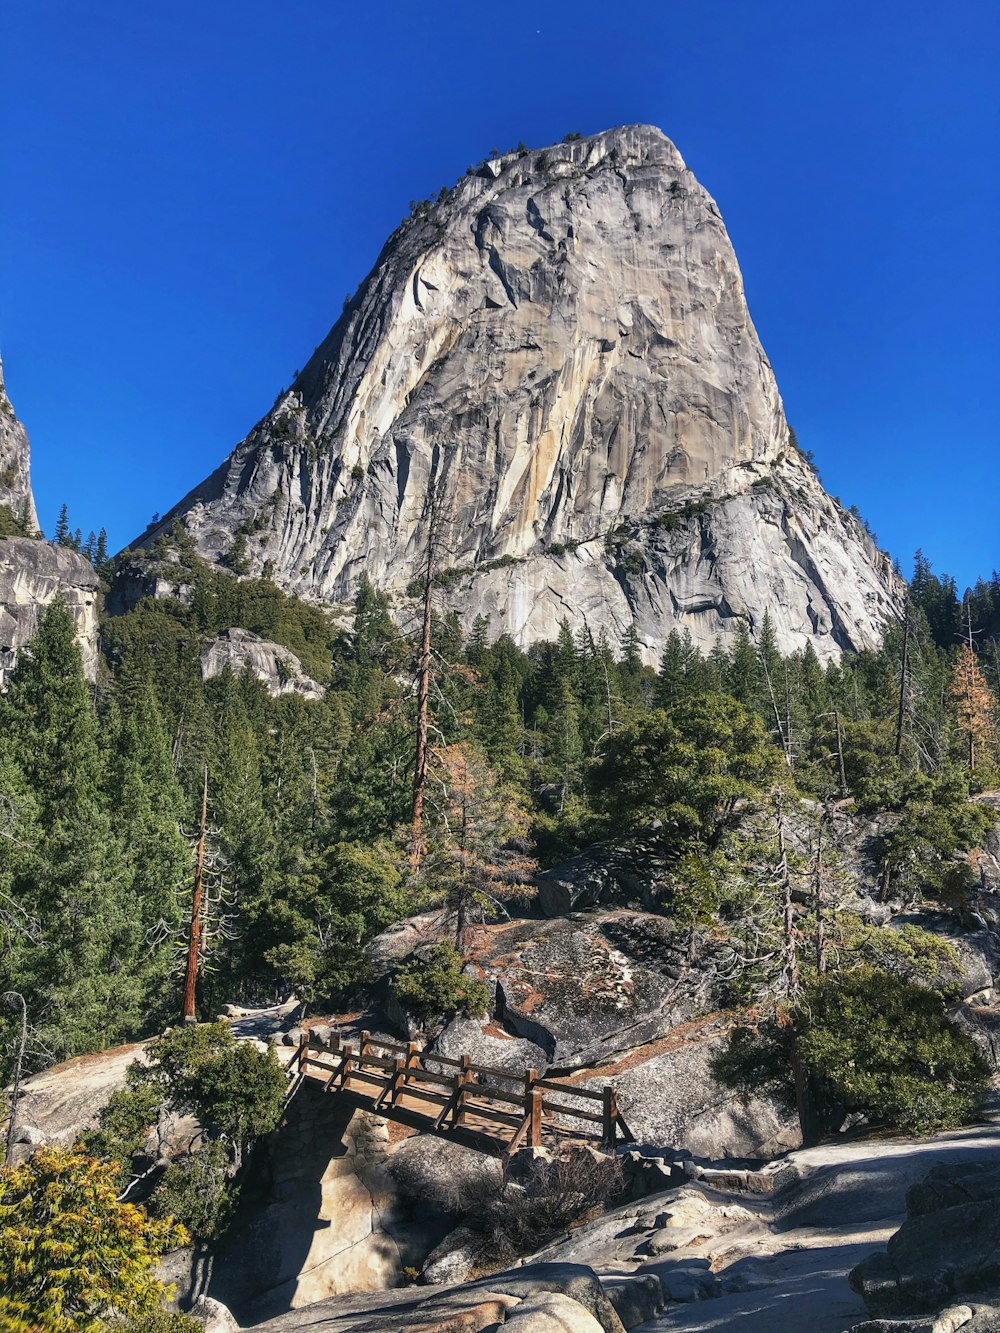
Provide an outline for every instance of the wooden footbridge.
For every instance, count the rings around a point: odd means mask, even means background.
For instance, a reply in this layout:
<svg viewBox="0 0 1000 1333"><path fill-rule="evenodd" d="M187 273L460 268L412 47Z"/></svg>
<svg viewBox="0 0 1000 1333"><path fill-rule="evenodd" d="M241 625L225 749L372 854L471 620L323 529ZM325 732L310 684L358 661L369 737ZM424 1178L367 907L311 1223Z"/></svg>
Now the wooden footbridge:
<svg viewBox="0 0 1000 1333"><path fill-rule="evenodd" d="M305 1032L287 1067L298 1084L306 1080L321 1084L324 1091L386 1119L449 1138L486 1154L509 1156L519 1149L590 1144L612 1152L618 1143L634 1139L617 1106L616 1088L609 1084L599 1090L576 1086L564 1080L543 1078L532 1068L521 1073L474 1063L469 1056L448 1057L411 1043L403 1043L361 1032L358 1043L345 1042L336 1031L327 1039Z"/></svg>

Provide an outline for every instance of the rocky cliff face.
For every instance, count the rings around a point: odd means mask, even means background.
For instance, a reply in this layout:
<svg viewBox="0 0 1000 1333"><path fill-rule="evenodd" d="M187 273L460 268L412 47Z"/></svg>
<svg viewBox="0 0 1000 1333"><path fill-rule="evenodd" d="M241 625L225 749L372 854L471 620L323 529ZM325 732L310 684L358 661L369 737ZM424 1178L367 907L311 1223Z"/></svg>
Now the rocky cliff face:
<svg viewBox="0 0 1000 1333"><path fill-rule="evenodd" d="M4 384L2 364L0 362L0 535L6 527L17 528L26 535L32 535L38 528L37 516L30 484L30 456L28 436L24 427L15 414Z"/></svg>
<svg viewBox="0 0 1000 1333"><path fill-rule="evenodd" d="M321 686L305 673L298 657L289 650L245 630L233 627L225 630L207 645L201 655L201 673L204 680L220 675L227 667L238 676L249 666L254 676L264 684L273 697L288 693L297 693L310 700L320 699L324 692Z"/></svg>
<svg viewBox="0 0 1000 1333"><path fill-rule="evenodd" d="M98 594L99 580L90 562L72 550L32 538L38 527L31 487L29 443L26 430L15 414L5 390L0 366L0 690L4 687L21 647L34 635L41 612L56 596L62 596L75 620L86 675L93 680L97 670Z"/></svg>
<svg viewBox="0 0 1000 1333"><path fill-rule="evenodd" d="M297 380L217 471L167 516L180 515L203 553L254 573L268 572L294 593L336 601L349 599L362 572L402 599L434 549L441 606L455 608L466 622L483 613L522 644L554 635L562 618L618 639L633 624L651 661L672 628L688 628L703 647L744 620L754 629L769 610L782 649L813 643L821 658L877 643L898 593L889 564L856 521L826 494L789 436L775 379L749 317L737 262L717 207L670 142L654 127L630 126L533 153L513 153L487 162L432 204L421 205L387 242L375 267Z"/></svg>
<svg viewBox="0 0 1000 1333"><path fill-rule="evenodd" d="M16 664L18 650L33 637L44 608L58 596L62 597L74 618L86 676L92 680L96 676L98 661L98 577L89 561L70 549L39 540L11 537L0 540L0 689Z"/></svg>

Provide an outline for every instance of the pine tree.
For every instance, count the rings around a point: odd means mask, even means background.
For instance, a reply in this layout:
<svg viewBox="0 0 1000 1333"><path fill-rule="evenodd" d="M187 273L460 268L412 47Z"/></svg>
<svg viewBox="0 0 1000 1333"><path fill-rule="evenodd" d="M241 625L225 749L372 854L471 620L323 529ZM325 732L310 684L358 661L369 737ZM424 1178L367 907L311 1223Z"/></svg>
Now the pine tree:
<svg viewBox="0 0 1000 1333"><path fill-rule="evenodd" d="M689 697L690 691L689 666L680 633L674 628L669 634L661 654L653 696L656 707L663 709L671 707L683 699Z"/></svg>
<svg viewBox="0 0 1000 1333"><path fill-rule="evenodd" d="M952 675L949 691L959 728L964 732L967 739L967 764L970 769L974 768L984 749L995 737L994 719L996 712L996 701L979 666L975 653L968 643L962 643Z"/></svg>
<svg viewBox="0 0 1000 1333"><path fill-rule="evenodd" d="M761 691L761 673L757 655L746 622L740 619L729 654L724 680L726 692L748 708L758 708Z"/></svg>
<svg viewBox="0 0 1000 1333"><path fill-rule="evenodd" d="M140 1024L144 996L134 967L143 945L140 928L131 916L126 876L101 797L102 778L97 726L72 617L58 598L44 611L36 634L20 656L6 695L0 702L0 728L8 733L16 760L30 784L37 804L39 833L37 871L28 906L39 922L39 939L21 989L52 1052L62 1054L105 1047Z"/></svg>
<svg viewBox="0 0 1000 1333"><path fill-rule="evenodd" d="M478 613L474 620L465 648L465 658L469 665L476 667L482 667L485 663L489 654L489 618Z"/></svg>
<svg viewBox="0 0 1000 1333"><path fill-rule="evenodd" d="M502 657L478 694L476 706L476 729L477 737L485 752L505 777L515 779L523 773L522 754L523 736L517 687L508 657Z"/></svg>
<svg viewBox="0 0 1000 1333"><path fill-rule="evenodd" d="M63 503L60 509L54 535L54 542L59 545L64 546L70 545L70 530L68 516L68 507L66 503Z"/></svg>
<svg viewBox="0 0 1000 1333"><path fill-rule="evenodd" d="M105 752L104 781L112 832L122 861L129 912L137 932L148 944L135 961L150 1007L159 1014L168 1011L173 970L172 944L181 921L181 900L190 876L191 858L180 828L184 807L183 792L173 770L171 749L155 695L149 659L133 658L122 664L103 730Z"/></svg>

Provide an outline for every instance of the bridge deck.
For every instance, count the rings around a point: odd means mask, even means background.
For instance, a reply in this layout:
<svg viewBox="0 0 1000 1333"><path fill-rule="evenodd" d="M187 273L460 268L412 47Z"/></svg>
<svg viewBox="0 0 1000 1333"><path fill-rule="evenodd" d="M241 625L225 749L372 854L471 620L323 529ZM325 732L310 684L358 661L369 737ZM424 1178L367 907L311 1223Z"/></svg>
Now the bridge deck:
<svg viewBox="0 0 1000 1333"><path fill-rule="evenodd" d="M288 1066L300 1078L323 1084L324 1090L383 1117L423 1132L432 1132L491 1155L508 1155L522 1147L552 1147L573 1142L595 1144L612 1151L618 1142L633 1138L617 1107L615 1089L611 1084L598 1091L542 1077L532 1068L521 1073L473 1063L469 1055L453 1059L417 1046L374 1037L365 1032L357 1046L344 1042L337 1032L326 1042L305 1034Z"/></svg>

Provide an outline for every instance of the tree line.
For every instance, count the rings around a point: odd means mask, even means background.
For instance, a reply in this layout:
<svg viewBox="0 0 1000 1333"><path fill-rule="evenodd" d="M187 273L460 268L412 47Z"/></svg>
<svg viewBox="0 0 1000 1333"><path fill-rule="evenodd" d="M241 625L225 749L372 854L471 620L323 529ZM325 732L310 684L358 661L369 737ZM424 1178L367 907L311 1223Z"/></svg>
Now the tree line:
<svg viewBox="0 0 1000 1333"><path fill-rule="evenodd" d="M782 655L767 614L753 636L744 620L706 655L682 632L671 632L656 669L644 664L634 631L616 652L604 635L562 626L555 640L522 650L480 618L464 634L454 614L399 628L384 596L362 579L350 629L337 628L320 608L284 595L267 579L240 579L206 565L178 526L152 552L177 596L145 600L130 614L104 620L102 674L94 687L84 679L71 616L58 602L47 610L0 703L0 921L4 947L0 987L24 995L29 1015L29 1068L156 1030L177 1013L184 967L201 799L208 780L207 850L213 876L207 887L197 1004L211 1018L223 999L265 1002L294 991L310 1002L342 995L364 980L365 942L392 921L435 902L451 907L458 951L468 922L529 898L533 872L595 841L625 837L652 819L677 833L669 849L677 868L668 911L699 920L733 860L723 811L780 786L821 801L851 796L859 807L894 815L880 850L884 894L933 893L944 902L964 902L974 886L952 854L978 835L981 813L967 795L997 780L995 580L976 594L950 642L935 609L948 599L920 560L905 621L890 627L882 647L822 666L812 647ZM327 691L317 702L291 693L274 698L249 670L202 680L201 652L212 635L237 624L288 647ZM419 667L424 671L426 744L420 864L412 856ZM14 1047L15 1015L3 1014L3 1059ZM726 757L739 754L747 773L733 778Z"/></svg>

